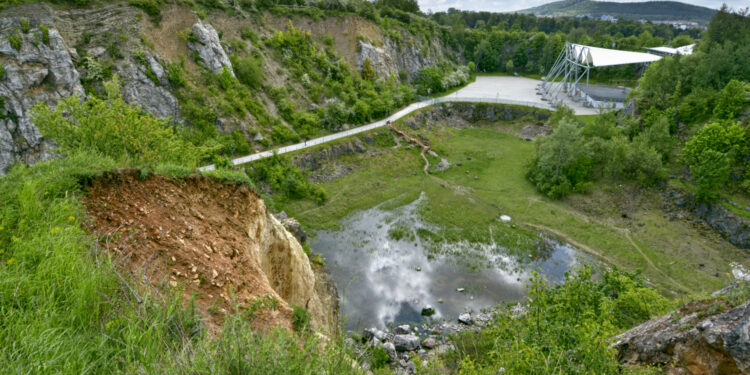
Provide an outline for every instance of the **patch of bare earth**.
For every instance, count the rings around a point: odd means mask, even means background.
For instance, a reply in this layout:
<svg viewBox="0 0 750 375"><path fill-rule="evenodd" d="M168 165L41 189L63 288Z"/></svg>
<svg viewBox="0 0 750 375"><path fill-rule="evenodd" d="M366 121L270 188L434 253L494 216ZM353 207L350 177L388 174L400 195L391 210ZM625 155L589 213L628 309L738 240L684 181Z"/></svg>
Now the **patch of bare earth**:
<svg viewBox="0 0 750 375"><path fill-rule="evenodd" d="M185 179L170 179L153 175L141 180L135 171L106 175L89 186L85 205L92 220L92 232L97 235L102 246L115 256L120 266L137 278L158 286L183 288L185 300L194 298L196 307L207 319L210 331L217 332L226 313L231 310L233 295L240 306L246 306L259 297L270 295L279 301L277 309L262 310L254 324L260 330L279 325L290 329L292 311L264 272L258 253L258 239L248 229L248 221L265 219L266 209L258 195L245 186L229 182L220 182L206 177L192 176Z"/></svg>

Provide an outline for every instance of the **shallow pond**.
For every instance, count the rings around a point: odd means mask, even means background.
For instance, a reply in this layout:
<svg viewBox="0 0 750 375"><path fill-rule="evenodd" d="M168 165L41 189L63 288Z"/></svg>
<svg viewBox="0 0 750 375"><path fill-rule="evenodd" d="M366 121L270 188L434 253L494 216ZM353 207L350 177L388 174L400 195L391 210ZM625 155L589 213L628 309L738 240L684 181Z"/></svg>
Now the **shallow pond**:
<svg viewBox="0 0 750 375"><path fill-rule="evenodd" d="M417 228L436 230L422 221L417 213L418 205L424 201L423 197L411 204L389 211L374 208L360 212L342 221L340 231L319 231L310 243L311 248L325 257L328 269L336 284L342 299L342 311L346 319L346 330L369 327L384 327L388 322L413 323L422 321L421 310L428 305L434 307L436 312L433 318L454 318L464 311L475 311L506 301L518 300L526 294L524 286L532 269L541 271L553 282L561 281L566 270L580 262L584 257L570 245L544 238L539 241L545 247L544 258L521 263L506 254L505 249L494 244L477 244L459 243L438 245L451 247L449 253L462 253L483 257L485 266L478 269L467 265L452 255L434 256L434 244L415 236Z"/></svg>

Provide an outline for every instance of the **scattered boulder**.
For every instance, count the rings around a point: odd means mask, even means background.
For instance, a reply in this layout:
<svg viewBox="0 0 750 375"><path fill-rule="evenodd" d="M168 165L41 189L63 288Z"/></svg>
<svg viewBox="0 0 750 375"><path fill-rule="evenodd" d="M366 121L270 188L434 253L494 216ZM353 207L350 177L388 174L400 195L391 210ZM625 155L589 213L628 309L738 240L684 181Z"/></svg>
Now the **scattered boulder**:
<svg viewBox="0 0 750 375"><path fill-rule="evenodd" d="M396 334L393 339L393 345L395 346L396 350L401 352L408 351L412 351L418 349L420 346L420 341L418 337L412 334Z"/></svg>
<svg viewBox="0 0 750 375"><path fill-rule="evenodd" d="M403 324L405 325L400 325L394 328L393 332L396 334L409 334L411 333L410 326L407 324Z"/></svg>
<svg viewBox="0 0 750 375"><path fill-rule="evenodd" d="M282 220L281 219L281 224L295 237L300 244L304 244L306 241L308 236L306 232L302 228L301 224L297 220L293 218L287 218Z"/></svg>
<svg viewBox="0 0 750 375"><path fill-rule="evenodd" d="M396 361L397 357L396 349L394 344L390 342L383 343L383 347L388 355L391 361Z"/></svg>
<svg viewBox="0 0 750 375"><path fill-rule="evenodd" d="M436 347L437 345L437 340L433 337L428 337L422 341L422 346L427 349L432 349Z"/></svg>
<svg viewBox="0 0 750 375"><path fill-rule="evenodd" d="M458 322L467 325L473 325L474 323L474 321L470 313L461 313L458 318Z"/></svg>
<svg viewBox="0 0 750 375"><path fill-rule="evenodd" d="M437 164L435 168L435 171L440 172L447 170L450 166L450 163L444 158L442 158L440 162L440 163Z"/></svg>
<svg viewBox="0 0 750 375"><path fill-rule="evenodd" d="M199 21L191 27L191 32L195 40L188 42L188 48L197 53L200 58L200 63L213 72L220 73L225 66L234 77L234 74L231 62L222 46L216 30L210 24Z"/></svg>

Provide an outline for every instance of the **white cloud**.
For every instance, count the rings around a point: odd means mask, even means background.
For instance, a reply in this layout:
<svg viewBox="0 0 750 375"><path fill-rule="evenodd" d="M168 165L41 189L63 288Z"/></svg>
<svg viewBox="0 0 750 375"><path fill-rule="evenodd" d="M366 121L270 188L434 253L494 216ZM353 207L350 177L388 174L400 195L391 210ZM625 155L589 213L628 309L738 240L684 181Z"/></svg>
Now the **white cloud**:
<svg viewBox="0 0 750 375"><path fill-rule="evenodd" d="M548 0L418 0L421 9L425 12L429 10L436 12L446 10L451 7L463 10L505 12L521 10L551 2ZM746 7L750 4L745 0L728 0L724 1L710 0L683 0L683 2L717 9L721 7L723 3L727 3L727 5L736 9ZM640 2L644 0L618 0L618 2Z"/></svg>

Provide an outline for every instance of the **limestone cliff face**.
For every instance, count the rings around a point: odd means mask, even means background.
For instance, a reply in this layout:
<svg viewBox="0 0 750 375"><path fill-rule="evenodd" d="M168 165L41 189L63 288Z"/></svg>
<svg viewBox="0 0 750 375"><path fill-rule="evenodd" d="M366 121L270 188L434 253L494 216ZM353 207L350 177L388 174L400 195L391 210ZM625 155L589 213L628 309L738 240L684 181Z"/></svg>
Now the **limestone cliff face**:
<svg viewBox="0 0 750 375"><path fill-rule="evenodd" d="M321 292L321 288L328 288L320 284L307 256L296 238L272 215L267 211L263 201L258 201L262 213L259 219L249 222L248 234L259 242L259 257L261 266L270 286L289 304L305 307L312 315L316 324L320 327L335 327L337 323L337 296L331 296Z"/></svg>
<svg viewBox="0 0 750 375"><path fill-rule="evenodd" d="M16 162L31 164L48 159L54 155L49 151L55 146L54 141L44 139L32 122L30 110L35 103L44 102L53 107L59 98L77 95L83 100L86 96L82 83L85 79L94 80L109 69L109 73L118 75L122 84L123 97L126 101L138 104L145 110L159 117L169 117L179 121L179 102L168 90L166 77L160 58L156 55L146 52L148 67L135 62L131 52L135 50L134 44L141 42L131 37L138 35L140 11L134 8L117 5L107 5L100 8L61 10L55 10L45 4L28 4L20 7L7 9L0 13L0 59L4 72L0 79L0 177L6 173L9 166ZM95 38L94 34L103 39L98 47L82 50L83 57L72 46L86 39ZM105 67L98 59L105 54L123 55L109 68ZM155 83L145 75L150 67L159 80ZM29 31L23 30L22 17L29 21Z"/></svg>
<svg viewBox="0 0 750 375"><path fill-rule="evenodd" d="M400 72L405 72L409 78L414 78L421 69L432 66L436 66L444 58L441 47L432 49L428 46L422 46L423 42L411 38L409 43L398 43L389 38L384 38L382 46L377 47L368 42L363 41L359 41L359 52L356 56L357 66L361 69L364 63L365 59L369 59L372 66L380 77L387 77L394 76L398 77ZM434 40L430 43L435 46L440 46L440 41Z"/></svg>
<svg viewBox="0 0 750 375"><path fill-rule="evenodd" d="M277 17L270 14L237 16L216 10L202 19L189 7L175 4L165 5L160 23L155 23L140 10L123 3L109 3L83 8L63 8L44 3L29 3L0 10L0 60L4 73L0 79L0 176L4 175L11 164L18 162L30 164L53 157L54 140L45 140L30 120L29 108L40 101L53 106L60 97L79 95L83 100L86 92L96 92L103 82L117 75L122 86L123 99L158 117L168 118L177 123L186 122L181 112L180 94L183 89L169 79L169 64L181 64L185 80L201 85L202 76L208 72L219 74L224 68L235 75L229 55L238 48L263 56L264 83L270 86L283 86L304 96L305 91L275 56L262 45L243 41L243 30L250 29L263 38L285 29L291 21L296 27L311 32L318 41L331 34L337 52L355 70L369 58L380 77L401 76L412 79L420 69L437 64L448 53L438 40L423 40L404 30L389 30L391 37L376 24L357 16L345 15L321 19ZM252 115L238 114L206 99L214 114L213 121L219 132L229 133L238 129L249 142L254 134L268 134L267 126ZM279 112L272 100L259 93L258 103L272 116ZM316 104L314 99L299 97L297 105L313 108ZM30 21L28 30L22 22L22 18ZM42 35L43 26L48 32L48 39ZM211 95L193 87L198 94Z"/></svg>
<svg viewBox="0 0 750 375"><path fill-rule="evenodd" d="M18 17L0 17L0 62L4 72L0 78L0 175L3 175L7 168L18 160L29 164L47 159L52 156L47 149L54 144L44 139L30 120L32 106L40 101L54 106L58 98L74 95L84 96L79 74L75 67L67 45L56 29L49 29L46 37L43 36L38 22L31 22L27 33L22 28Z"/></svg>
<svg viewBox="0 0 750 375"><path fill-rule="evenodd" d="M616 337L614 346L618 351L618 357L623 364L664 366L668 375L750 374L750 301L733 307L720 300L715 301L696 301L671 314L656 318L640 325Z"/></svg>

